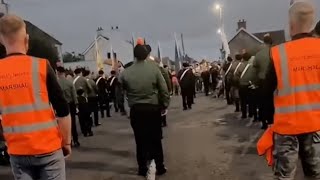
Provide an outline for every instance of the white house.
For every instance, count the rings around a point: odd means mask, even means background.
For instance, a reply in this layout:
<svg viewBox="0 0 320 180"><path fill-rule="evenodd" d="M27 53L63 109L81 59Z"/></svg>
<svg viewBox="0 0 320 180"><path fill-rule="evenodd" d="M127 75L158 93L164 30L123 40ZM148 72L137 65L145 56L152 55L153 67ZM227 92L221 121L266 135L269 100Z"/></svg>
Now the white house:
<svg viewBox="0 0 320 180"><path fill-rule="evenodd" d="M125 64L133 60L133 51L132 42L129 40L133 37L127 36L123 33L119 31L113 31L110 33L106 35L106 34L102 28L98 28L97 33L97 42L101 56L104 61L111 57L111 50L112 48L114 53L116 57L116 58L124 64ZM79 67L85 67L91 70L92 71L97 71L96 56L96 49L95 44L94 37L92 37L92 42L85 50L82 54L84 57L85 61L69 63L65 63L65 67L70 67L74 69L74 68ZM104 67L105 72L109 72L112 68L108 65L105 65L105 69Z"/></svg>

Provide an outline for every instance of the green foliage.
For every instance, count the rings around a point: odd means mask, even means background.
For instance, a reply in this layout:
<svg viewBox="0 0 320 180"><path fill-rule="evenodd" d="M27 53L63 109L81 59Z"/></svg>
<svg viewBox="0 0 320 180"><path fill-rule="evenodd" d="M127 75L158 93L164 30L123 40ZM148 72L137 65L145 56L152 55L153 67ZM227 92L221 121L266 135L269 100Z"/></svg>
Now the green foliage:
<svg viewBox="0 0 320 180"><path fill-rule="evenodd" d="M74 52L70 53L71 52L65 52L63 55L63 62L76 62L83 61L84 59L83 55L79 54L77 55L76 56Z"/></svg>

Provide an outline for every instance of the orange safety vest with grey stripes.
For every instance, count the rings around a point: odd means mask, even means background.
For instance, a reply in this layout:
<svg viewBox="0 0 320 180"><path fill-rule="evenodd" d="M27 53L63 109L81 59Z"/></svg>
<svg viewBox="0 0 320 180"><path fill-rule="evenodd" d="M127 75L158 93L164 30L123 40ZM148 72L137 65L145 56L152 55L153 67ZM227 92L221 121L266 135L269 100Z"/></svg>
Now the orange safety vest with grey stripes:
<svg viewBox="0 0 320 180"><path fill-rule="evenodd" d="M61 148L62 144L62 140L58 125L52 108L50 104L46 85L47 73L47 60L23 55L11 56L0 61L0 101L1 105L3 133L8 146L8 153L12 155L39 155L53 152Z"/></svg>
<svg viewBox="0 0 320 180"><path fill-rule="evenodd" d="M273 129L275 133L287 135L294 135L315 132L320 130L320 52L320 39L310 37L292 41L276 46L271 49L271 53L277 77L277 88L274 97L275 112L274 119L274 125Z"/></svg>

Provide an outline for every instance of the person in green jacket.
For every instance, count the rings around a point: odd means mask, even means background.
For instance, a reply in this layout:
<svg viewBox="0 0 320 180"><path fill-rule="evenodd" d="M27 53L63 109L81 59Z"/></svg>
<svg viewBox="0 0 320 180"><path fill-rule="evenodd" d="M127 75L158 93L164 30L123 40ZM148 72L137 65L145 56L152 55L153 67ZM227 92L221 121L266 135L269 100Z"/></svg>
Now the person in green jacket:
<svg viewBox="0 0 320 180"><path fill-rule="evenodd" d="M125 69L121 74L119 79L127 95L130 112L131 125L133 129L136 141L137 157L137 162L139 167L138 175L142 176L146 176L148 170L147 165L147 161L154 159L156 164L157 175L163 175L167 171L164 164L164 159L162 145L162 120L161 116L163 111L169 106L170 98L169 92L165 81L158 67L154 64L146 61L146 59L150 53L144 45L137 45L134 49L134 55L136 59L133 65Z"/></svg>
<svg viewBox="0 0 320 180"><path fill-rule="evenodd" d="M232 86L231 87L231 97L233 101L235 104L236 108L235 112L239 112L240 111L240 107L239 96L237 83L236 85L234 81L233 82L234 75L236 71L239 67L238 65L240 64L242 59L242 55L241 54L237 54L235 57L235 60L232 61L230 65L225 74L226 87L228 85Z"/></svg>
<svg viewBox="0 0 320 180"><path fill-rule="evenodd" d="M247 52L243 54L243 59L242 63L239 67L238 70L235 75L236 78L235 78L239 85L239 92L241 105L242 117L240 118L246 119L248 114L247 110L247 106L249 106L249 118L250 118L254 117L254 121L257 121L257 109L255 101L255 90L250 88L249 88L252 84L251 80L249 78L248 80L247 71L253 69L252 65L249 61L253 58L251 54Z"/></svg>
<svg viewBox="0 0 320 180"><path fill-rule="evenodd" d="M261 50L256 54L255 59L253 63L254 72L251 76L253 84L257 87L257 95L258 93L257 99L259 99L258 103L259 113L259 118L262 124L262 129L266 129L268 126L268 124L272 124L273 120L274 108L273 98L273 94L265 93L264 92L263 82L266 78L266 74L269 67L273 65L270 62L270 50L272 46L273 42L272 37L268 34L267 33L264 37L264 43Z"/></svg>

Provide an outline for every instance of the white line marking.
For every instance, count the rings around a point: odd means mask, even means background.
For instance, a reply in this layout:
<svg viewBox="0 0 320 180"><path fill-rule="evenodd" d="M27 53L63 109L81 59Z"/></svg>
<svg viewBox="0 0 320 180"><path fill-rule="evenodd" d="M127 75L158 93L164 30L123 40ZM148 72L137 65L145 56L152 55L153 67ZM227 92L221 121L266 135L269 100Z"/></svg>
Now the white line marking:
<svg viewBox="0 0 320 180"><path fill-rule="evenodd" d="M156 165L154 160L152 160L149 166L148 173L147 174L147 178L146 176L147 180L155 180L156 174Z"/></svg>
<svg viewBox="0 0 320 180"><path fill-rule="evenodd" d="M257 133L252 136L251 137L248 143L247 142L242 150L241 157L245 156L247 153L250 147L256 140L256 139L260 137L262 133L262 131L258 131Z"/></svg>
<svg viewBox="0 0 320 180"><path fill-rule="evenodd" d="M248 127L252 126L253 122L251 119L250 119L248 123L247 122L246 127Z"/></svg>

